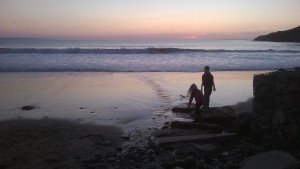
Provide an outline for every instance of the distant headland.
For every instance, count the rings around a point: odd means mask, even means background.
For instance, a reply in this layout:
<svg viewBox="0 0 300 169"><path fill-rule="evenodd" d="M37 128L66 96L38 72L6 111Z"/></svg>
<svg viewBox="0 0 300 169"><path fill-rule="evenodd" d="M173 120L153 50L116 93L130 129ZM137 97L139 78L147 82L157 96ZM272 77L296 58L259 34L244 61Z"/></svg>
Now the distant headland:
<svg viewBox="0 0 300 169"><path fill-rule="evenodd" d="M254 41L262 41L279 42L300 42L300 26L297 27L289 30L274 32L267 35L262 35L255 38Z"/></svg>

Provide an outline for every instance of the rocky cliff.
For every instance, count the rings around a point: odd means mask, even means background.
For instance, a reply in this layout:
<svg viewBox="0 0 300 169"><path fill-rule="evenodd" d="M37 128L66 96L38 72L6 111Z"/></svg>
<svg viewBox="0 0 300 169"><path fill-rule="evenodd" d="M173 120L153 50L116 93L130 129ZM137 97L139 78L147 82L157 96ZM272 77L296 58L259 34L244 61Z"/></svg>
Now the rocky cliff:
<svg viewBox="0 0 300 169"><path fill-rule="evenodd" d="M253 40L256 41L263 41L280 42L300 42L300 26L297 27L289 30L284 31L280 31L271 33L267 35L263 35L259 36Z"/></svg>

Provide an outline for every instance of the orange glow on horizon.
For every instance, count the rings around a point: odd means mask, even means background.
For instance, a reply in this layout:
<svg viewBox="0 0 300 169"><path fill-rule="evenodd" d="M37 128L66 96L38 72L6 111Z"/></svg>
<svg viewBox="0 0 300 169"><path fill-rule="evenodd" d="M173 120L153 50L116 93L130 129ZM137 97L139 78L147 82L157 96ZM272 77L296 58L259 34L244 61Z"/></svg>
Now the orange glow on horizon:
<svg viewBox="0 0 300 169"><path fill-rule="evenodd" d="M22 2L15 0L5 0L0 2L0 37L30 37L53 38L90 38L94 39L113 38L156 38L179 39L215 39L232 38L251 39L261 34L279 30L283 30L299 26L300 14L298 8L300 5L300 0L288 0L275 2L272 0L250 1L233 0L229 1L225 0L213 1L205 0L201 1L193 0L184 1L178 0L166 0L162 1L156 0L149 2L137 0L93 0L89 3L82 1L74 0L71 5L69 0L64 0L52 2L45 1L25 0Z"/></svg>

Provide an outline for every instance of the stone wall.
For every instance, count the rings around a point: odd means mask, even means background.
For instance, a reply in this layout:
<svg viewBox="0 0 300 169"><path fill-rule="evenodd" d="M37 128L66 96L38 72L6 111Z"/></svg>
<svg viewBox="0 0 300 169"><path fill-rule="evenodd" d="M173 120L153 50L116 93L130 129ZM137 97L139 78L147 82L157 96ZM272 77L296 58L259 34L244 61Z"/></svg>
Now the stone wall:
<svg viewBox="0 0 300 169"><path fill-rule="evenodd" d="M254 93L253 110L251 129L251 136L254 141L270 148L293 149L300 148L300 67L288 70L279 70L271 73L254 75L253 84Z"/></svg>

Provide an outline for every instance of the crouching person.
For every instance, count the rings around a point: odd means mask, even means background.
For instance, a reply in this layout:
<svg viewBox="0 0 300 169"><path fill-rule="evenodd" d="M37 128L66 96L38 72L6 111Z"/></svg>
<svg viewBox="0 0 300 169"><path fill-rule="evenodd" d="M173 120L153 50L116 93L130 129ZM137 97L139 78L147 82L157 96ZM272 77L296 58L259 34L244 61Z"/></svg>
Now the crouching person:
<svg viewBox="0 0 300 169"><path fill-rule="evenodd" d="M200 108L203 104L203 95L201 91L197 88L196 84L192 84L189 89L187 95L190 96L188 106L189 110L191 105L191 104L193 100L194 97L196 102L195 109L195 122L201 122L202 120L202 116L200 110Z"/></svg>

